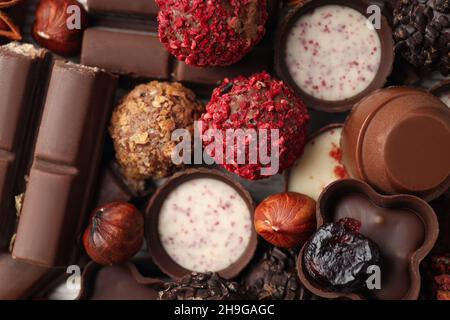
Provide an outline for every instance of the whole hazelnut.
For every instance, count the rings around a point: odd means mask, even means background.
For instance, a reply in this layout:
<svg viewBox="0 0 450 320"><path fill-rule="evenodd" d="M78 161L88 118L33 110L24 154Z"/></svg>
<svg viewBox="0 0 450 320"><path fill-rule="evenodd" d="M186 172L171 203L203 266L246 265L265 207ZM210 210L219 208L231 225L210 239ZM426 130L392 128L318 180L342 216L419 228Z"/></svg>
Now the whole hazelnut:
<svg viewBox="0 0 450 320"><path fill-rule="evenodd" d="M36 17L32 29L32 35L34 39L39 45L48 49L57 54L64 56L73 56L78 54L81 50L83 30L88 26L88 16L86 10L75 0L41 0L36 9ZM71 11L72 6L76 6L78 9ZM78 11L81 14L77 15Z"/></svg>
<svg viewBox="0 0 450 320"><path fill-rule="evenodd" d="M303 244L312 235L316 228L315 205L315 201L308 196L292 192L288 192L270 196L261 202L256 209L254 217L255 228L258 234L270 243L278 247L289 248Z"/></svg>
<svg viewBox="0 0 450 320"><path fill-rule="evenodd" d="M86 251L90 258L99 264L106 265L111 265L126 262L138 252L142 246L144 234L144 219L143 215L137 208L130 204L122 202L114 202L98 208L94 210L89 221L89 224L83 235L83 244Z"/></svg>

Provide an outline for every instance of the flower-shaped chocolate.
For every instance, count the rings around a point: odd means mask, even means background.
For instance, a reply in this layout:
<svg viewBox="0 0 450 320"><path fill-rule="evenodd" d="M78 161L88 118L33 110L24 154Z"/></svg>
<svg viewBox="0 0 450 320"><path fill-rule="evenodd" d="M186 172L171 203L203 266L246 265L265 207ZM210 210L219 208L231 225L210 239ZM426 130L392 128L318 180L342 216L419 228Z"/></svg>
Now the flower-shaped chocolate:
<svg viewBox="0 0 450 320"><path fill-rule="evenodd" d="M436 216L432 208L424 201L414 196L406 195L383 196L374 191L370 186L363 182L356 180L347 179L336 182L327 187L321 195L317 205L317 211L318 229L326 223L339 221L344 218L351 218L361 222L360 233L373 241L378 245L381 255L381 262L379 268L380 288L373 288L368 286L364 292L353 292L331 291L323 287L306 272L304 261L304 247L298 258L299 277L307 289L320 296L327 298L371 299L402 299L406 300L417 299L420 291L420 283L419 264L432 248L437 239L439 228ZM367 270L368 274L376 276L376 270Z"/></svg>

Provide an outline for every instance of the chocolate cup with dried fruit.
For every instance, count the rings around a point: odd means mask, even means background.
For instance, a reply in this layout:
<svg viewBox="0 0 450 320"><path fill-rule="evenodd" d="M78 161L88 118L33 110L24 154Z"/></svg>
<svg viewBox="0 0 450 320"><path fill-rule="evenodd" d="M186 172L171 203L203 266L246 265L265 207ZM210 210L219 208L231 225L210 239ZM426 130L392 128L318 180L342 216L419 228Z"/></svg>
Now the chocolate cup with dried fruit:
<svg viewBox="0 0 450 320"><path fill-rule="evenodd" d="M316 97L302 89L294 79L288 65L286 57L287 57L288 38L299 19L319 8L330 5L335 5L347 7L356 10L364 16L369 18L370 14L366 11L368 6L366 2L362 0L303 0L290 14L286 16L280 27L276 38L275 51L275 70L277 75L288 84L303 101L311 108L319 111L330 112L344 112L350 110L354 104L369 93L374 91L383 87L392 71L394 62L395 54L393 37L391 28L387 18L382 14L380 19L381 27L375 30L380 39L381 61L373 79L366 88L352 96L341 100L327 100ZM367 54L370 56L370 49Z"/></svg>
<svg viewBox="0 0 450 320"><path fill-rule="evenodd" d="M360 233L375 242L379 247L381 254L381 289L364 292L334 292L324 288L307 273L304 264L304 246L299 256L297 264L299 276L303 284L313 293L325 298L336 299L343 298L355 300L367 299L390 300L414 300L418 298L421 284L419 269L419 264L431 250L438 237L439 227L436 216L432 208L424 201L414 196L406 195L383 196L379 194L363 181L348 179L335 182L326 188L320 197L317 206L318 229L327 222L336 222L344 218L352 218L361 222Z"/></svg>
<svg viewBox="0 0 450 320"><path fill-rule="evenodd" d="M216 170L202 168L197 169L189 169L176 174L168 180L164 185L159 188L150 200L146 209L145 226L147 244L151 255L156 265L166 274L175 279L179 279L195 270L189 270L183 267L172 258L163 246L159 230L160 212L165 201L173 190L185 183L195 179L214 179L226 184L236 191L239 197L244 201L250 215L249 226L250 237L246 246L243 252L237 259L222 270L217 271L218 275L225 279L233 279L250 263L255 253L258 241L257 235L255 231L251 226L255 206L250 194L243 186L235 181L228 175Z"/></svg>

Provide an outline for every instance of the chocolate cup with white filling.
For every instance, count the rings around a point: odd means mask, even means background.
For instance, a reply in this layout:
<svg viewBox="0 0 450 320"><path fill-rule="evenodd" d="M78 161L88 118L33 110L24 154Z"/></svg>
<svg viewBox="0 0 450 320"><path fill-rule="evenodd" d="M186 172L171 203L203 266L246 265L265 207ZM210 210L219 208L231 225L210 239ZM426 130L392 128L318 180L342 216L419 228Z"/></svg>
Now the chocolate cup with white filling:
<svg viewBox="0 0 450 320"><path fill-rule="evenodd" d="M255 205L251 196L247 190L228 175L217 170L211 169L200 168L196 169L189 169L176 174L167 180L165 184L159 188L150 200L146 209L145 226L147 245L151 255L156 265L166 274L174 279L180 279L184 276L193 272L181 266L171 258L162 245L158 228L159 224L159 216L161 208L167 197L175 188L188 181L201 178L206 178L218 180L225 183L233 188L245 202L251 216L251 220L252 224ZM256 251L258 239L256 232L252 226L250 229L250 238L247 247L241 256L233 263L226 268L217 272L223 279L232 279L239 275L242 270L250 263Z"/></svg>
<svg viewBox="0 0 450 320"><path fill-rule="evenodd" d="M413 194L427 201L437 198L450 188L450 109L439 99L425 91L413 88L403 87L391 87L374 92L356 105L346 120L341 140L341 146L343 154L343 163L350 177L362 180L367 182L378 191L385 194Z"/></svg>
<svg viewBox="0 0 450 320"><path fill-rule="evenodd" d="M304 265L304 251L307 243L303 248L298 258L297 266L300 279L307 289L320 297L335 299L343 298L355 300L366 299L393 300L414 300L418 298L421 284L419 265L433 247L439 234L439 225L434 211L426 202L416 196L406 195L382 196L364 182L351 179L338 181L328 186L321 195L317 204L317 219L319 228L326 223L336 222L343 218L352 218L361 222L361 234L372 240L378 245L381 255L381 289L367 290L363 293L333 292L317 283L308 273Z"/></svg>
<svg viewBox="0 0 450 320"><path fill-rule="evenodd" d="M325 126L321 128L309 136L307 141L306 146L321 135L329 131L330 131L343 128L343 124L341 123L334 123ZM289 190L289 185L291 177L291 172L295 169L296 165L302 158L305 154L305 151L303 154L296 162L292 167L284 171L284 175L285 181L284 188L285 192L289 192L293 190ZM329 156L327 153L325 156Z"/></svg>
<svg viewBox="0 0 450 320"><path fill-rule="evenodd" d="M303 5L299 5L296 9L285 18L278 31L275 48L275 68L276 74L290 86L295 92L310 108L327 112L344 112L350 110L352 106L368 94L383 87L392 71L394 62L395 54L393 36L392 31L387 18L381 14L381 28L376 29L378 35L381 43L381 62L378 70L372 82L361 92L352 97L342 100L337 101L323 100L315 97L307 93L295 82L290 73L286 61L287 41L290 31L301 17L306 14L317 8L328 5L336 5L345 6L354 9L367 17L371 16L367 12L368 4L362 0L305 0ZM370 56L370 49L368 53Z"/></svg>

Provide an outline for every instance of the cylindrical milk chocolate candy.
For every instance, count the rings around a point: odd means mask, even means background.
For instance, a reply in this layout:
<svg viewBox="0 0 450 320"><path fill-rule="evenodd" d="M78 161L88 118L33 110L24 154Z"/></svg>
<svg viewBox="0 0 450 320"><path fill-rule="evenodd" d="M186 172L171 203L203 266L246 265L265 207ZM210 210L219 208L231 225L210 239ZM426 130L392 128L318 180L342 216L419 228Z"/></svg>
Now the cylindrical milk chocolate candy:
<svg viewBox="0 0 450 320"><path fill-rule="evenodd" d="M404 193L416 195L428 201L435 199L444 193L450 186L450 110L442 101L425 91L404 87L395 87L380 90L372 94L355 105L345 124L341 142L344 164L351 177L366 181L379 191L385 194L399 194Z"/></svg>
<svg viewBox="0 0 450 320"><path fill-rule="evenodd" d="M44 91L50 60L48 51L34 48L33 45L12 43L5 46L0 47L0 251L7 251L16 222L16 215L14 201L14 196L22 192L25 183L24 176L26 172L26 163L31 155L30 146L33 139L35 126L41 112Z"/></svg>
<svg viewBox="0 0 450 320"><path fill-rule="evenodd" d="M107 122L115 95L116 77L99 69L60 61L55 64L50 81L43 115L36 144L33 163L29 176L14 247L12 254L15 258L41 266L62 266L70 264L75 260L80 248L78 241L82 231L82 224L90 210L100 160Z"/></svg>

